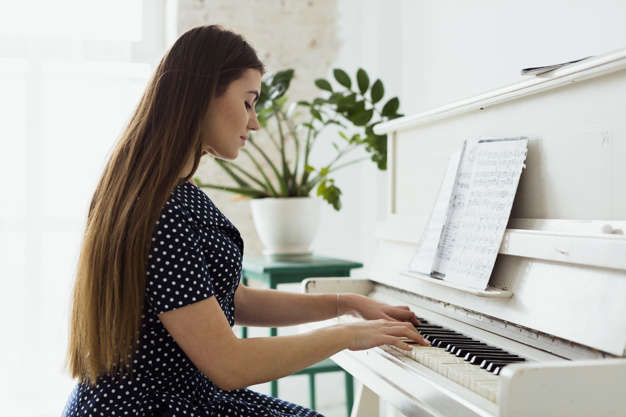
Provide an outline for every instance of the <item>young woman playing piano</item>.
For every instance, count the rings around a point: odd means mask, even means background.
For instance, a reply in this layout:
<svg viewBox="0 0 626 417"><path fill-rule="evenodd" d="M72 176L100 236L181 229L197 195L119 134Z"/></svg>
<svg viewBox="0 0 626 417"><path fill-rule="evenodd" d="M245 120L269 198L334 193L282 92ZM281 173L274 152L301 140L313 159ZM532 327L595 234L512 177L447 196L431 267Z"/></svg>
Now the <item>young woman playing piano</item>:
<svg viewBox="0 0 626 417"><path fill-rule="evenodd" d="M107 164L92 200L79 259L74 291L68 357L69 371L79 380L65 407L64 416L114 415L261 416L317 415L311 410L244 389L250 385L269 381L297 372L344 349L361 350L385 344L408 348L402 337L426 344L413 327L416 317L405 307L393 307L354 294L301 294L248 288L240 284L243 243L237 230L191 179L204 153L228 160L236 158L250 131L260 129L254 109L264 69L255 52L241 36L215 26L197 27L183 34L162 59L137 108ZM350 312L369 320L354 324L340 324L305 334L267 338L237 339L231 328L234 324L275 327L322 320Z"/></svg>

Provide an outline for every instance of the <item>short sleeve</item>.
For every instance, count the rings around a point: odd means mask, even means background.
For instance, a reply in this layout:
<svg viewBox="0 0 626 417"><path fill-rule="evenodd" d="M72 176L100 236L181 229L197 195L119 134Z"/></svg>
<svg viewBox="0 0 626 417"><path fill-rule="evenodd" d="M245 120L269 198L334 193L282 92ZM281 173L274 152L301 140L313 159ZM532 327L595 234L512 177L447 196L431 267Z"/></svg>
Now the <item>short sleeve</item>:
<svg viewBox="0 0 626 417"><path fill-rule="evenodd" d="M154 231L148 259L146 281L146 294L147 302L156 315L197 302L215 295L202 249L200 231L190 212L174 200L169 200L164 206Z"/></svg>

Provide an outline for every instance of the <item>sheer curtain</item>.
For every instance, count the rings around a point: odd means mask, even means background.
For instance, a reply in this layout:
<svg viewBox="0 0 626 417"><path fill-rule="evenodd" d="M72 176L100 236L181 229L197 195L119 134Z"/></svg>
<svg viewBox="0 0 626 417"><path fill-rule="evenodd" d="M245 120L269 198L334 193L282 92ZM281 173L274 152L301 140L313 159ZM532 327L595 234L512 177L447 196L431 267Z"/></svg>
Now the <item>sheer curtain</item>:
<svg viewBox="0 0 626 417"><path fill-rule="evenodd" d="M103 2L88 0L0 0L0 333L0 416L58 416L74 383L64 371L68 309L74 270L88 203L107 156L140 96L153 68L165 49L164 17L165 0L110 0Z"/></svg>

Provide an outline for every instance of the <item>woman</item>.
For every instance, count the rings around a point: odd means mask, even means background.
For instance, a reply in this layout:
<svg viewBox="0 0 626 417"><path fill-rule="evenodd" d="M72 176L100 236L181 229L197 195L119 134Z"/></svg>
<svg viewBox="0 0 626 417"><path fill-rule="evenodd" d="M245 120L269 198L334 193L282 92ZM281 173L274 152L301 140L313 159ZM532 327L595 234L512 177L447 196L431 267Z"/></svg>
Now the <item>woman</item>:
<svg viewBox="0 0 626 417"><path fill-rule="evenodd" d="M104 171L91 203L75 281L68 358L70 373L79 381L66 405L64 416L114 415L259 416L317 415L311 410L250 391L244 387L290 375L347 348L357 350L388 344L410 349L402 337L427 345L412 325L418 322L407 307L393 307L353 294L300 294L248 288L240 284L243 243L237 230L191 180L204 153L228 160L236 158L250 131L260 129L253 106L259 95L264 68L254 51L242 37L214 25L192 29L181 36L160 63ZM326 319L348 313L375 320L332 326L306 334L282 337L239 339L232 333L233 324L276 327Z"/></svg>

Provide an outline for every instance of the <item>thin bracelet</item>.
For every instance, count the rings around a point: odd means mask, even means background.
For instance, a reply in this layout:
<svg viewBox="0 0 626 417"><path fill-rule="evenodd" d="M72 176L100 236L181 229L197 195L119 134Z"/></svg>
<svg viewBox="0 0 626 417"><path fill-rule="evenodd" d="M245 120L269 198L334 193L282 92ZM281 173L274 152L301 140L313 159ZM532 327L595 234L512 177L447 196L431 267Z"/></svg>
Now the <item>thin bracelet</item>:
<svg viewBox="0 0 626 417"><path fill-rule="evenodd" d="M339 309L338 311L339 301L340 293L337 294L336 309L336 315L337 319L339 317L338 314Z"/></svg>

